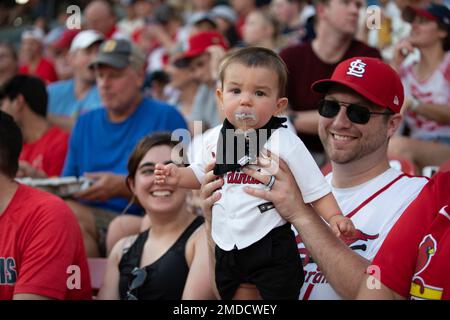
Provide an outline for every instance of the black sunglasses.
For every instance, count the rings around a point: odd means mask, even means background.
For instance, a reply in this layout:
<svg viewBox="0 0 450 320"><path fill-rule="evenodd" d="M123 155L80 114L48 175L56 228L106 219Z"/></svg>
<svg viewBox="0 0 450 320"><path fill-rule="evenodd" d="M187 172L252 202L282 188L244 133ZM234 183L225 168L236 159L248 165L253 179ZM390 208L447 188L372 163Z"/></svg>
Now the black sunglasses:
<svg viewBox="0 0 450 320"><path fill-rule="evenodd" d="M386 115L390 115L395 114L390 110L383 112L371 112L368 107L352 103L347 103L324 99L319 102L319 108L318 110L320 115L327 118L333 118L339 113L341 106L346 107L346 114L349 120L357 124L365 124L369 122L371 115L375 114Z"/></svg>
<svg viewBox="0 0 450 320"><path fill-rule="evenodd" d="M131 292L142 286L147 277L147 273L145 269L143 268L139 268L135 267L132 271L131 273L134 277L134 278L129 286L129 288L127 292L127 300L138 300L138 298L133 294Z"/></svg>

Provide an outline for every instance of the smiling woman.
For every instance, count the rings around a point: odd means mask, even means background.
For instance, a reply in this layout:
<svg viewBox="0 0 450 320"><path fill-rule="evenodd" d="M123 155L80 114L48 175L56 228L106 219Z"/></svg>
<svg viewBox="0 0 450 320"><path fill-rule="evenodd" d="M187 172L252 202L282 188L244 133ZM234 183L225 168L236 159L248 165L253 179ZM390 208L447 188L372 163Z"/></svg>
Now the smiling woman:
<svg viewBox="0 0 450 320"><path fill-rule="evenodd" d="M129 174L127 180L129 186L137 200L145 210L147 216L151 222L151 227L138 235L124 238L115 245L108 259L108 263L103 286L100 290L98 298L103 299L149 300L210 299L214 297L210 282L207 250L206 235L203 225L203 218L195 215L189 210L187 202L188 190L162 184L155 184L154 171L156 163L170 163L172 150L177 143L172 141L169 133L159 133L145 137L140 141L131 155L128 165Z"/></svg>
<svg viewBox="0 0 450 320"><path fill-rule="evenodd" d="M405 89L405 103L402 110L404 117L404 125L410 130L404 130L403 135L397 135L389 142L389 156L404 158L414 163L420 170L427 166L439 166L450 158L450 21L450 9L444 5L434 3L425 8L415 7L408 7L404 10L403 19L412 24L411 36L397 44L393 61L398 71ZM420 59L411 64L404 59L413 51L420 51Z"/></svg>

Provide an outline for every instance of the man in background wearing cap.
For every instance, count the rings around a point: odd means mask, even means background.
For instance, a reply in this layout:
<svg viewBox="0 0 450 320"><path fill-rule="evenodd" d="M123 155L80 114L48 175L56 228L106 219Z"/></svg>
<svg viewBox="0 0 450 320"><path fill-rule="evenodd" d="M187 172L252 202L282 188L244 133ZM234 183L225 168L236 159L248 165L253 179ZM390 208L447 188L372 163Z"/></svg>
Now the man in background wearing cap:
<svg viewBox="0 0 450 320"><path fill-rule="evenodd" d="M73 78L48 85L49 100L48 117L51 123L55 124L70 132L78 116L86 112L100 107L101 103L99 94L95 84L95 75L92 69L88 66L93 60L98 51L98 47L105 37L100 33L93 30L86 30L77 34L70 45L69 60L74 73Z"/></svg>
<svg viewBox="0 0 450 320"><path fill-rule="evenodd" d="M380 53L375 49L370 47L355 39L355 35L358 28L359 9L362 5L362 0L351 0L347 1L337 0L318 0L315 6L316 10L315 22L316 28L316 36L313 41L286 48L279 53L285 62L289 71L288 76L287 95L293 115L292 121L300 137L310 151L318 156L316 160L320 163L322 158L323 148L317 133L318 116L316 111L318 102L323 95L311 92L309 88L314 81L329 77L338 63L353 56L365 56L381 58Z"/></svg>
<svg viewBox="0 0 450 320"><path fill-rule="evenodd" d="M174 63L180 65L188 65L197 81L201 83L194 98L193 109L191 116L192 121L202 121L204 131L217 125L221 124L223 120L216 103L216 97L215 93L216 87L218 65L228 47L222 35L216 31L204 31L192 35L189 39L188 50Z"/></svg>
<svg viewBox="0 0 450 320"><path fill-rule="evenodd" d="M44 82L38 78L26 75L16 75L0 89L0 109L11 115L19 126L22 132L24 143L20 157L19 170L16 177L25 177L42 178L60 175L62 170L67 151L69 135L57 126L51 126L46 117L47 111L47 92Z"/></svg>
<svg viewBox="0 0 450 320"><path fill-rule="evenodd" d="M331 78L314 83L312 90L326 95L319 105L319 136L332 163L332 173L327 176L333 193L343 213L351 219L357 229L357 234L354 238L338 239L311 206L305 206L294 179L283 162L280 166L272 191L249 190L249 193L274 203L281 215L292 224L299 233L299 248L303 261L305 273L305 282L301 291L300 299L350 299L355 298L364 273L393 225L411 201L415 198L428 180L421 177L410 177L390 167L387 155L388 142L396 130L401 120L400 109L403 102L403 90L399 77L391 67L377 59L364 57L358 57L343 61L336 68ZM206 211L211 204L210 191L218 186L205 184L202 196L205 200ZM260 175L251 174L254 178L261 179Z"/></svg>
<svg viewBox="0 0 450 320"><path fill-rule="evenodd" d="M51 62L43 57L43 48L44 32L38 28L24 31L21 38L20 58L23 59L22 64L19 68L19 74L27 74L34 75L44 80L47 84L56 81L58 78L52 62Z"/></svg>
<svg viewBox="0 0 450 320"><path fill-rule="evenodd" d="M63 176L85 176L93 180L93 185L75 195L78 201L68 202L77 217L82 229L88 256L98 256L98 229L105 230L113 218L126 209L132 195L125 184L126 168L129 155L138 141L143 137L154 132L163 131L172 131L180 128L187 129L187 125L181 114L170 105L143 97L140 91L145 75L145 57L139 49L128 41L111 39L102 44L96 57L91 64L95 71L97 84L102 101L103 107L89 112L79 117L71 135L68 154L63 171ZM132 214L141 214L142 210L134 205L126 211ZM102 242L100 249L104 249Z"/></svg>

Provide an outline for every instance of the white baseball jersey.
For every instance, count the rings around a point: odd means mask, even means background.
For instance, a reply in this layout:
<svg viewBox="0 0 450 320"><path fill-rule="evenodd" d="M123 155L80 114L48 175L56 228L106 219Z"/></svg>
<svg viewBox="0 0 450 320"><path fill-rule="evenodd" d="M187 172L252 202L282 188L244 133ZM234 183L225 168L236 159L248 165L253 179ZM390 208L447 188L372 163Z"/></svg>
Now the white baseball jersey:
<svg viewBox="0 0 450 320"><path fill-rule="evenodd" d="M267 189L265 185L240 171L234 171L224 174L224 184L221 190L221 199L214 204L212 211L212 238L221 249L229 251L235 248L242 249L258 241L273 229L286 223L275 209L274 205L262 199L249 195L243 190L248 186L258 189ZM286 128L276 129L263 147L277 155L288 164L301 190L305 202L309 203L319 199L331 192L331 188L309 152L297 135ZM199 181L203 181L205 173L205 167L213 158L212 154L216 152L221 125L212 129L204 136L201 143L203 147L201 155L196 154L193 158L190 166ZM194 143L199 144L198 138Z"/></svg>
<svg viewBox="0 0 450 320"><path fill-rule="evenodd" d="M405 97L414 97L420 101L426 103L439 104L446 105L447 111L450 112L450 52L447 52L442 62L432 75L428 79L421 81L417 79L413 72L414 64L404 67L400 70L400 74L405 90ZM430 139L442 137L446 138L450 138L450 125L428 119L412 111L407 111L405 115L405 120L411 130L411 137L418 139Z"/></svg>
<svg viewBox="0 0 450 320"><path fill-rule="evenodd" d="M391 168L382 174L363 184L354 187L342 189L332 187L332 191L343 213L353 221L358 234L353 238L346 241L348 246L363 257L371 261L378 251L389 231L406 208L416 197L428 180L423 177L410 177L395 169ZM303 260L305 276L305 281L301 290L300 299L310 300L325 300L342 299L339 295L335 292L313 260L296 232L299 245L299 251ZM326 177L331 186L332 172Z"/></svg>

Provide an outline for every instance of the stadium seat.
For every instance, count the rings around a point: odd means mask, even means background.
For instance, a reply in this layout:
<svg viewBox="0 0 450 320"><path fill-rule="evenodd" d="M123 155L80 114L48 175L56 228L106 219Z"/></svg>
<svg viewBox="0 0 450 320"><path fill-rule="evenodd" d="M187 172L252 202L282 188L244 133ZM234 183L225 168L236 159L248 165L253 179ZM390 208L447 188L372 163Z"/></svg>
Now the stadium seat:
<svg viewBox="0 0 450 320"><path fill-rule="evenodd" d="M426 176L427 177L431 177L437 172L446 172L450 171L450 159L448 160L440 165L440 166L433 165L424 167L422 170L422 175Z"/></svg>
<svg viewBox="0 0 450 320"><path fill-rule="evenodd" d="M437 166L424 166L422 170L422 175L426 177L431 178L435 173L439 171L439 167Z"/></svg>
<svg viewBox="0 0 450 320"><path fill-rule="evenodd" d="M396 157L390 157L389 159L389 163L391 167L404 172L405 173L412 176L415 176L419 174L417 167L414 163L404 158Z"/></svg>
<svg viewBox="0 0 450 320"><path fill-rule="evenodd" d="M97 294L102 284L104 276L106 269L107 259L105 258L88 258L88 264L90 275L91 285L93 292L93 296L94 298Z"/></svg>

